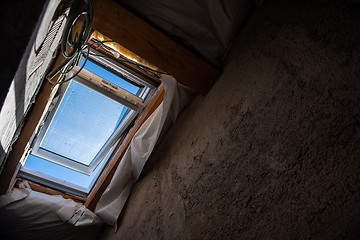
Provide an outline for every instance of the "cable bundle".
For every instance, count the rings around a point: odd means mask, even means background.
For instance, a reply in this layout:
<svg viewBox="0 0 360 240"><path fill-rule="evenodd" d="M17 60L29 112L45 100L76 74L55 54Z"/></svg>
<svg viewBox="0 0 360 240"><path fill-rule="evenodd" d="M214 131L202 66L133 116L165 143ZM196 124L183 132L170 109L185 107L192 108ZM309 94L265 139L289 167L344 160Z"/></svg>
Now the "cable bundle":
<svg viewBox="0 0 360 240"><path fill-rule="evenodd" d="M130 60L121 60L119 59L90 53L90 47L94 44L102 44L106 42L113 42L112 40L100 41L87 45L86 43L90 35L90 29L93 18L93 8L91 0L74 0L71 5L67 18L67 22L66 22L61 43L61 50L62 54L65 58L65 60L59 64L56 68L47 75L47 79L52 83L57 84L61 84L70 80L77 76L84 67L88 59L89 55L93 55L106 58L110 58L118 62L124 62L132 64L144 70L145 71L155 75L158 74L167 74L167 73L155 70ZM84 62L77 72L67 79L65 79L66 75L72 71L74 67L78 65L81 58L81 55L86 53L85 61ZM73 39L73 28L77 20L84 14L84 20L81 27L80 32L76 32ZM62 74L59 80L55 83L50 80L59 72ZM69 44L72 50L68 51L68 48Z"/></svg>
<svg viewBox="0 0 360 240"><path fill-rule="evenodd" d="M63 75L62 76L59 81L56 82L56 84L60 84L68 81L74 78L83 68L87 60L89 53L89 47L86 43L88 38L90 35L90 28L93 17L93 9L92 4L90 0L74 0L71 5L65 26L61 43L61 51L66 60L61 63L51 72L46 76L49 81L59 72ZM80 69L73 75L69 78L65 80L65 75L71 71L74 66L78 65L80 58L81 54L86 50L87 48L87 55L84 63ZM80 32L76 32L73 39L73 28L77 20L84 14L84 20L81 27ZM68 45L72 46L69 52L68 50Z"/></svg>

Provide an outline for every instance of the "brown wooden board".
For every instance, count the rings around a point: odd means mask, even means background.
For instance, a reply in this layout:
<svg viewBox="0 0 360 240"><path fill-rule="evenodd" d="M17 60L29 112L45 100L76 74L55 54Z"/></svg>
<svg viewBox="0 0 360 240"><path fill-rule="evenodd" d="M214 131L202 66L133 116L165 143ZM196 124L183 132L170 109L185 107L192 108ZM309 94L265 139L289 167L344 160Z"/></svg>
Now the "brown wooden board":
<svg viewBox="0 0 360 240"><path fill-rule="evenodd" d="M85 197L82 197L64 192L59 191L42 185L31 181L20 178L18 178L17 181L17 183L19 183L25 180L28 183L32 190L50 195L60 195L66 199L71 199L79 203L84 203L86 199ZM17 185L16 183L15 187Z"/></svg>
<svg viewBox="0 0 360 240"><path fill-rule="evenodd" d="M92 23L92 27L121 45L172 75L179 81L200 93L204 95L208 92L221 73L221 72L203 59L182 45L139 18L112 0L93 0L94 15Z"/></svg>

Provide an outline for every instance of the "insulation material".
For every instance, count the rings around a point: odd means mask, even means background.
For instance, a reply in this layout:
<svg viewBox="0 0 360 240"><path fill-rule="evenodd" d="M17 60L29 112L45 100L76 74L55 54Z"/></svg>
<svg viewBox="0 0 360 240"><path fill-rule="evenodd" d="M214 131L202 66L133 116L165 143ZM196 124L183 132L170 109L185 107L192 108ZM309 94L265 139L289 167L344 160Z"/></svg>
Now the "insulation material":
<svg viewBox="0 0 360 240"><path fill-rule="evenodd" d="M92 34L90 38L91 39L95 39L102 42L103 45L107 47L107 51L111 52L116 59L120 58L120 57L124 59L130 60L141 65L149 68L155 70L160 70L159 68L142 58L132 52L104 35L99 32L95 30ZM93 48L98 49L99 45L98 47L96 44L92 45Z"/></svg>
<svg viewBox="0 0 360 240"><path fill-rule="evenodd" d="M33 34L26 49L10 87L2 108L0 114L0 174L4 165L4 160L6 156L11 149L13 143L17 138L19 131L22 126L24 117L29 110L34 100L34 97L38 91L42 82L43 77L53 57L51 53L55 52L61 37L66 20L65 15L61 15L56 19L52 19L61 0L49 0L46 9L44 9L36 28L33 32Z"/></svg>
<svg viewBox="0 0 360 240"><path fill-rule="evenodd" d="M15 188L9 193L0 197L0 239L50 239L54 240L81 239L96 239L103 225L103 221L95 214L86 208L81 204L75 202L69 199L65 199L59 195L49 195L34 191L25 183L19 188Z"/></svg>
<svg viewBox="0 0 360 240"><path fill-rule="evenodd" d="M194 92L181 85L171 76L166 75L161 78L165 91L164 100L149 118L148 118L135 135L129 147L125 153L114 175L112 180L100 199L94 212L98 215L108 224L116 228L117 226L117 220L127 199L145 164L157 142L159 142L164 134L176 119L179 113L193 98Z"/></svg>
<svg viewBox="0 0 360 240"><path fill-rule="evenodd" d="M259 0L200 0L196 1L192 0L175 1L161 0L139 0L135 1L129 0L116 0L120 3L138 14L143 16L169 34L180 38L188 45L196 50L210 62L219 67L222 58L234 38L246 22L249 17L261 1Z"/></svg>

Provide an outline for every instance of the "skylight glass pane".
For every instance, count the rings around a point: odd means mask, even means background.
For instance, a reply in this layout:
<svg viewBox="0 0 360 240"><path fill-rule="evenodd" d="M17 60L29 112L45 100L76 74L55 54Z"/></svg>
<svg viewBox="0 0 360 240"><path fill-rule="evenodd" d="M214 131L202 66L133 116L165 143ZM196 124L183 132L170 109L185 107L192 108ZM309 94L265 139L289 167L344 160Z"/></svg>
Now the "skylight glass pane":
<svg viewBox="0 0 360 240"><path fill-rule="evenodd" d="M96 64L89 59L88 60L84 67L86 69L109 81L132 93L132 94L136 95L138 91L140 88L132 84L120 77L108 71L102 67ZM82 66L84 59L80 62L80 66Z"/></svg>
<svg viewBox="0 0 360 240"><path fill-rule="evenodd" d="M93 172L89 175L83 174L74 170L68 168L57 164L50 161L45 160L39 157L29 154L24 165L26 167L30 168L34 170L48 175L77 185L82 187L87 188L91 187L93 181L97 174L102 168L105 162L106 161L102 161Z"/></svg>
<svg viewBox="0 0 360 240"><path fill-rule="evenodd" d="M39 147L54 153L68 158L88 166L114 131L123 117L127 107L79 83L75 81L71 81L60 103Z"/></svg>

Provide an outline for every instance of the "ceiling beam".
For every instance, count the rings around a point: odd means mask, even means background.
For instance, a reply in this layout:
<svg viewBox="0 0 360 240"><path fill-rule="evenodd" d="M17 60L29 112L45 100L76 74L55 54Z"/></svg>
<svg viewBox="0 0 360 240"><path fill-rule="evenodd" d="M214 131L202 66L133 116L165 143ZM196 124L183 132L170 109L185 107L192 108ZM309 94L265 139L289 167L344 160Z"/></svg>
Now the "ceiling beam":
<svg viewBox="0 0 360 240"><path fill-rule="evenodd" d="M112 0L92 0L94 12L92 24L92 28L100 32L131 51L154 64L161 69L172 75L180 82L202 94L206 95L216 80L220 76L221 72L196 54L181 44L177 42L130 12Z"/></svg>

